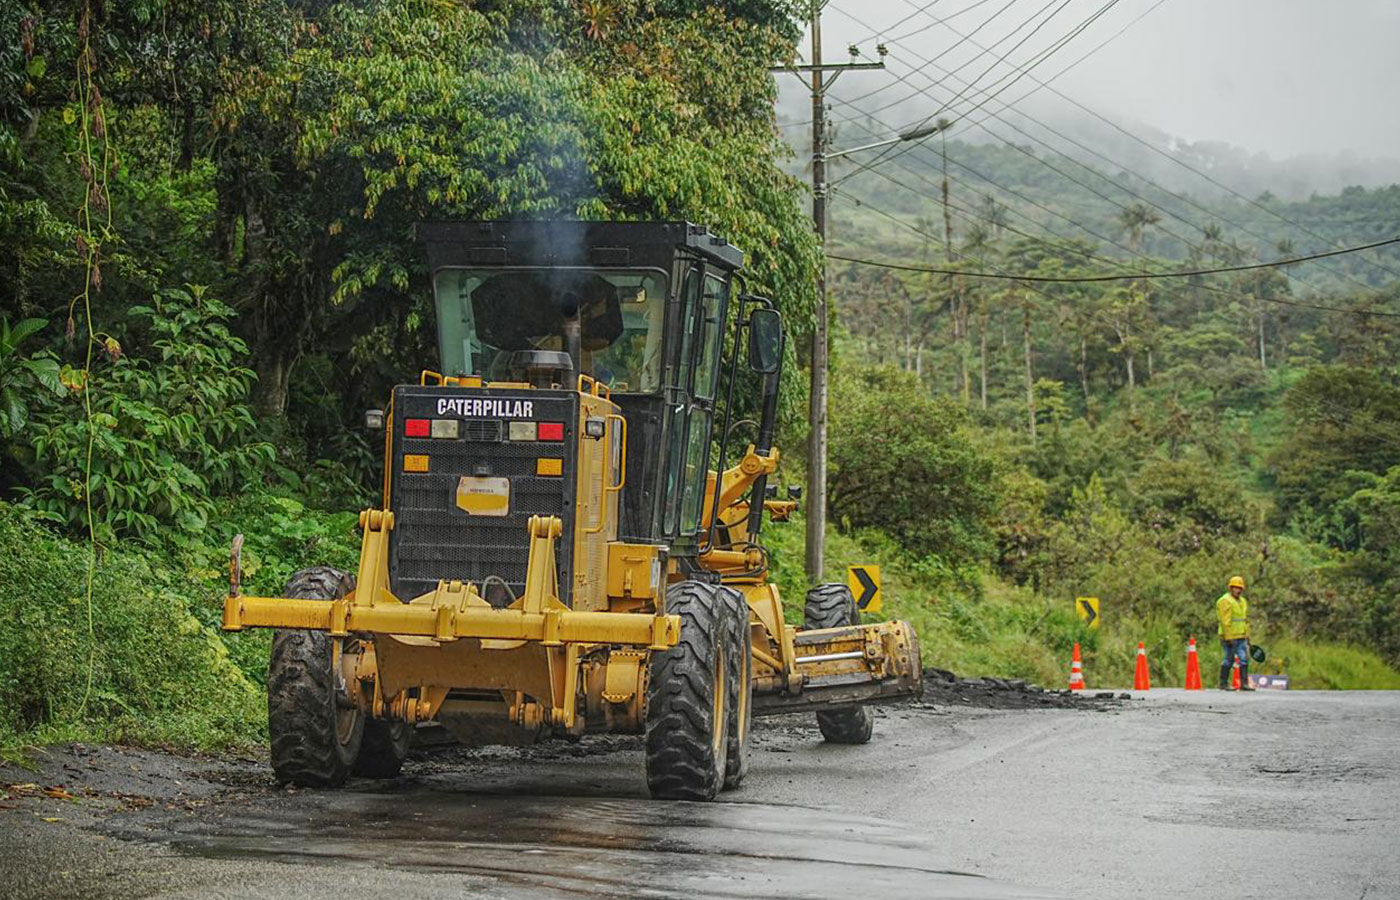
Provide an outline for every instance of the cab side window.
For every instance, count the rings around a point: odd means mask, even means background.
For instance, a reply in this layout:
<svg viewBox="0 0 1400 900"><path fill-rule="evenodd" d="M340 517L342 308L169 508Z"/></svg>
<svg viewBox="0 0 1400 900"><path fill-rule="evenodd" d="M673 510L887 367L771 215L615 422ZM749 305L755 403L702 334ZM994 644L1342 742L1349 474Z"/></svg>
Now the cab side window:
<svg viewBox="0 0 1400 900"><path fill-rule="evenodd" d="M714 399L718 382L719 368L728 285L725 281L711 274L704 276L701 304L700 336L701 340L699 359L697 363L694 389L697 399L710 401Z"/></svg>
<svg viewBox="0 0 1400 900"><path fill-rule="evenodd" d="M681 518L682 499L685 492L687 473L687 430L692 418L690 405L680 398L669 412L670 439L667 451L662 533L669 536L676 534ZM681 298L681 338L676 370L675 385L683 395L689 392L696 350L697 310L701 298L702 278L699 266L690 269L682 285Z"/></svg>

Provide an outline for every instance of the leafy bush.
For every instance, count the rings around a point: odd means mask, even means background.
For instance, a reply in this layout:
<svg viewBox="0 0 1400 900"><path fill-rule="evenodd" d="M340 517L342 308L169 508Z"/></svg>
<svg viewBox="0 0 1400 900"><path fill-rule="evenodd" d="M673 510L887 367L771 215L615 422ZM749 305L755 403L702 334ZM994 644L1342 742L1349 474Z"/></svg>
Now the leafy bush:
<svg viewBox="0 0 1400 900"><path fill-rule="evenodd" d="M314 565L330 565L352 572L357 569L360 538L357 529L358 510L320 511L290 496L263 492L249 492L221 502L200 542L190 545L179 556L189 582L205 586L192 612L209 628L217 628L221 620L223 597L226 591L229 546L235 533L246 535L243 555L244 591L252 595L279 596L295 571ZM242 632L221 634L236 665L252 683L265 684L272 631L266 629L250 629Z"/></svg>
<svg viewBox="0 0 1400 900"><path fill-rule="evenodd" d="M937 556L951 568L987 559L992 551L991 519L995 509L997 471L991 458L978 451L965 432L966 415L954 401L930 397L912 374L889 368L872 368L837 373L832 391L828 489L829 516L844 529L880 528L895 538L905 550L917 556Z"/></svg>
<svg viewBox="0 0 1400 900"><path fill-rule="evenodd" d="M165 533L176 542L205 528L216 497L257 476L258 467L272 459L271 446L252 441L253 418L245 403L254 375L239 364L248 349L225 325L233 311L197 286L157 293L151 307L134 307L129 314L147 322L151 339L147 355L127 356L114 341L109 341L110 366L79 381L70 401L38 415L32 441L38 467L26 502L49 518L85 531L90 500L93 527L100 542L109 542L120 536L151 540L172 526L179 531ZM93 408L90 423L82 408L84 390ZM84 476L91 459L91 482Z"/></svg>
<svg viewBox="0 0 1400 900"><path fill-rule="evenodd" d="M1283 516L1327 510L1362 486L1350 474L1354 472L1381 474L1400 463L1400 389L1373 370L1341 366L1321 366L1310 370L1288 390L1283 402L1292 427L1273 459ZM1328 532L1317 536L1337 541L1339 536Z"/></svg>
<svg viewBox="0 0 1400 900"><path fill-rule="evenodd" d="M88 604L85 574L89 546L56 536L22 508L0 504L0 685L0 745L64 730L67 735L167 743L188 747L210 747L250 742L266 730L263 696L230 659L222 640L190 613L191 583L136 552L108 552L99 557Z"/></svg>
<svg viewBox="0 0 1400 900"><path fill-rule="evenodd" d="M59 362L46 354L27 356L20 353L20 347L25 341L39 332L47 325L47 320L35 318L21 320L11 327L8 317L0 315L0 438L10 438L20 431L28 421L30 412L29 398L35 387L41 387L61 396L64 391L59 379Z"/></svg>

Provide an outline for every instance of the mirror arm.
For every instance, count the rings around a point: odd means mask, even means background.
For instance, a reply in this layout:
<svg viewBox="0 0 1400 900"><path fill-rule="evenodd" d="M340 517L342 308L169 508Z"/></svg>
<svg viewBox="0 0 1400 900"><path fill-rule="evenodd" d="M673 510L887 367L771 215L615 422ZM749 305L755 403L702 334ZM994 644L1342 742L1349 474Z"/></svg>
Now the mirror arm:
<svg viewBox="0 0 1400 900"><path fill-rule="evenodd" d="M761 417L755 452L765 456L771 454L776 428L780 382L786 337L784 333L779 340L777 369L764 378ZM748 528L751 539L760 533L768 475L760 475L752 487Z"/></svg>

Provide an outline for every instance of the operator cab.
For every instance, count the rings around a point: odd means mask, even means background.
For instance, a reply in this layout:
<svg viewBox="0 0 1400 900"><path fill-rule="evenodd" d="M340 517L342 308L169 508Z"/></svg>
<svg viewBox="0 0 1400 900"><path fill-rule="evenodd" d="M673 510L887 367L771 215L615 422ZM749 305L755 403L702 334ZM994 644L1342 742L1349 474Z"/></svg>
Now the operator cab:
<svg viewBox="0 0 1400 900"><path fill-rule="evenodd" d="M454 375L475 375L492 382L527 382L539 387L572 385L575 372L586 374L614 391L648 393L660 388L664 321L666 278L662 273L637 270L602 271L583 269L532 270L528 269L449 268L435 273L434 288L439 317L443 370Z"/></svg>
<svg viewBox="0 0 1400 900"><path fill-rule="evenodd" d="M665 545L672 558L694 558L703 542L703 507L716 419L725 324L729 318L733 280L743 263L743 253L702 226L685 223L511 222L442 222L418 224L414 234L427 248L437 313L441 370L451 383L480 384L475 390L499 397L521 388L558 396L594 382L606 389L626 424L626 478L619 497L615 540ZM498 452L481 446L465 461L474 465Z"/></svg>

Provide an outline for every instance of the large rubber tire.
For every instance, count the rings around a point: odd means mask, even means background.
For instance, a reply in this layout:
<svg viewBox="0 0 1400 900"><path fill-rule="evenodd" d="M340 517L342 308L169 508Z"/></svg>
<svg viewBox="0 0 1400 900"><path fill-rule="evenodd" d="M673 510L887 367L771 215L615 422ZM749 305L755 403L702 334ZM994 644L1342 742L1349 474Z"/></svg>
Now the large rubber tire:
<svg viewBox="0 0 1400 900"><path fill-rule="evenodd" d="M807 593L804 611L805 628L822 629L860 624L859 610L850 589L845 584L828 583L815 586ZM817 723L825 741L844 744L865 744L872 738L874 716L870 707L855 706L816 713Z"/></svg>
<svg viewBox="0 0 1400 900"><path fill-rule="evenodd" d="M321 631L279 629L274 632L268 679L268 701L272 767L279 781L305 786L340 786L349 776L360 750L365 726L363 714L351 705L341 675L335 670L345 639L333 638ZM295 573L284 594L290 598L337 600L354 588L354 577L331 567L315 567Z"/></svg>
<svg viewBox="0 0 1400 900"><path fill-rule="evenodd" d="M407 757L413 730L409 724L401 720L390 720L370 718L365 721L361 747L352 770L355 775L369 778L386 779L398 776Z"/></svg>
<svg viewBox="0 0 1400 900"><path fill-rule="evenodd" d="M730 607L729 621L731 625L730 654L730 692L727 754L723 790L733 790L740 786L747 774L749 765L748 745L752 724L753 707L752 703L753 683L752 633L750 625L750 608L740 591L722 586L719 591L721 597L727 600Z"/></svg>
<svg viewBox="0 0 1400 900"><path fill-rule="evenodd" d="M645 720L645 763L648 786L653 797L660 799L712 800L725 780L728 743L731 619L728 606L713 585L688 580L668 587L664 610L681 618L679 643L668 650L651 653L649 660Z"/></svg>

